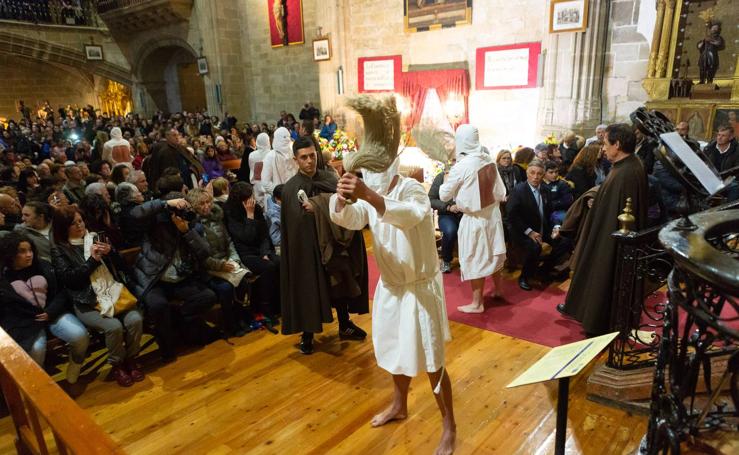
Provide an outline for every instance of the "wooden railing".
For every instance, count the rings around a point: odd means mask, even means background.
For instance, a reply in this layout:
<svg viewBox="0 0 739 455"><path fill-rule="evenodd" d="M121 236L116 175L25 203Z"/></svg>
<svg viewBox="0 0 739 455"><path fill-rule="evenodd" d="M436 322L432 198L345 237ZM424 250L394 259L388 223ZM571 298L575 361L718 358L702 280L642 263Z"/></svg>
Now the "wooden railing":
<svg viewBox="0 0 739 455"><path fill-rule="evenodd" d="M5 331L0 328L0 383L16 432L15 444L17 453L23 455L31 454L44 455L50 453L43 424L49 429L57 448L56 452L63 455L68 454L90 455L99 454L122 454L126 453L92 419L89 415L78 406L25 352Z"/></svg>

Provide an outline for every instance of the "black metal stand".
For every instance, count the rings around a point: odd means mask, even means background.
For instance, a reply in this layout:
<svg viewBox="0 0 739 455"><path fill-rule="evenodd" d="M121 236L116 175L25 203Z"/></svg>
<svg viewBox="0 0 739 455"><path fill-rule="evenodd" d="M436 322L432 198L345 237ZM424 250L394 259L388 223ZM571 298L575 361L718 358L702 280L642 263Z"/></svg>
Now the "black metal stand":
<svg viewBox="0 0 739 455"><path fill-rule="evenodd" d="M569 377L567 377L558 379L558 390L557 413L555 443L555 455L565 455L565 449L567 425L567 420L569 393Z"/></svg>

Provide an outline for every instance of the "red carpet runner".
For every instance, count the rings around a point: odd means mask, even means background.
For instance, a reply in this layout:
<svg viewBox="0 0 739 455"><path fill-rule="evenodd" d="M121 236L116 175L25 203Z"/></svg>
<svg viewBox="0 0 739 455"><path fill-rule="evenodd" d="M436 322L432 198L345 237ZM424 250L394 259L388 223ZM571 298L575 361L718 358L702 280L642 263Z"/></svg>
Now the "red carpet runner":
<svg viewBox="0 0 739 455"><path fill-rule="evenodd" d="M584 339L585 335L578 322L563 317L556 310L556 305L563 302L566 293L553 285L544 290L522 291L515 281L503 279L502 299L494 299L487 297L485 301L486 311L481 314L466 314L458 311L457 307L471 302L470 284L461 282L458 267L452 273L444 275L444 280L448 318L453 321L536 343L552 347ZM372 255L368 255L370 297L374 297L374 290L379 277L379 271ZM486 283L487 292L493 287L489 279Z"/></svg>

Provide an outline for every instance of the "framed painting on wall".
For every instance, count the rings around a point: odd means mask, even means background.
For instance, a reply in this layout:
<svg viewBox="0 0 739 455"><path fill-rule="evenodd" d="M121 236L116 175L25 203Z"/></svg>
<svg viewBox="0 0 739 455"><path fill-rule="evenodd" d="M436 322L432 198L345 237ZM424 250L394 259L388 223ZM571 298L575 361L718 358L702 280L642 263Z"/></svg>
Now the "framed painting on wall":
<svg viewBox="0 0 739 455"><path fill-rule="evenodd" d="M689 136L700 140L710 140L711 132L711 125L713 106L711 105L703 105L701 106L682 106L680 109L678 121L684 121L689 124Z"/></svg>
<svg viewBox="0 0 739 455"><path fill-rule="evenodd" d="M199 57L197 60L197 66L199 75L203 75L208 74L209 70L208 69L207 58L205 57Z"/></svg>
<svg viewBox="0 0 739 455"><path fill-rule="evenodd" d="M368 57L358 58L358 89L359 93L387 92L395 92L400 90L400 81L402 70L402 56L398 55L394 56Z"/></svg>
<svg viewBox="0 0 739 455"><path fill-rule="evenodd" d="M739 107L735 106L722 106L718 105L716 109L712 126L712 138L717 132L719 127L726 126L731 126L734 130L735 138L739 133L739 124L736 122L739 117Z"/></svg>
<svg viewBox="0 0 739 455"><path fill-rule="evenodd" d="M589 0L551 0L550 10L549 27L550 33L569 32L580 32L587 30L588 14L588 4Z"/></svg>
<svg viewBox="0 0 739 455"><path fill-rule="evenodd" d="M478 48L476 52L476 90L512 89L531 88L537 87L538 62L541 51L541 42Z"/></svg>
<svg viewBox="0 0 739 455"><path fill-rule="evenodd" d="M328 37L324 37L313 40L313 53L314 61L326 61L331 59L331 51L330 40Z"/></svg>
<svg viewBox="0 0 739 455"><path fill-rule="evenodd" d="M85 45L84 47L85 53L86 60L99 61L103 60L103 51L102 46L98 45Z"/></svg>
<svg viewBox="0 0 739 455"><path fill-rule="evenodd" d="M404 0L404 22L406 32L416 32L434 30L453 27L472 23L472 0Z"/></svg>
<svg viewBox="0 0 739 455"><path fill-rule="evenodd" d="M302 0L267 0L271 45L273 48L297 44L304 44L303 16L302 7Z"/></svg>
<svg viewBox="0 0 739 455"><path fill-rule="evenodd" d="M660 112L671 121L673 125L677 125L678 121L677 122L678 114L678 107L662 107L650 106L649 109Z"/></svg>

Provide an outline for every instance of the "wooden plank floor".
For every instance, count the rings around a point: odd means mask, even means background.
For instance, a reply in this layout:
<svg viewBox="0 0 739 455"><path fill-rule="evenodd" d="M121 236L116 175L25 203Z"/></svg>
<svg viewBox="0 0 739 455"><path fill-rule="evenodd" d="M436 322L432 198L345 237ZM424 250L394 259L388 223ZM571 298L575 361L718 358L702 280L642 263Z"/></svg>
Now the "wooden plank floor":
<svg viewBox="0 0 739 455"><path fill-rule="evenodd" d="M105 380L106 367L90 380L77 402L131 454L241 454L245 453L336 454L432 454L440 433L440 418L426 377L419 377L412 383L407 421L371 429L369 419L386 405L391 396L391 378L375 365L371 342L340 342L336 336L336 324L330 324L317 339L317 352L311 356L300 355L294 346L298 339L261 331L231 340L233 345L220 340L203 349L182 355L176 363L159 368L152 355L146 381L125 389ZM504 386L547 351L546 347L452 322L453 341L448 345L448 367L453 384L458 431L458 454L553 454L556 398L556 384L543 384L508 390ZM586 372L572 383L567 446L569 453L600 454L633 453L646 429L646 418L592 403L584 398ZM0 453L13 453L11 422L6 418L0 421ZM368 332L371 325L369 314L353 319Z"/></svg>

